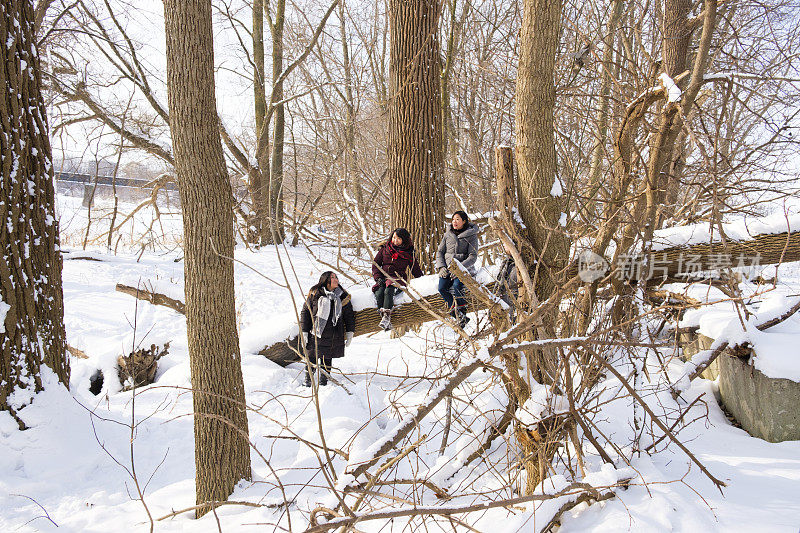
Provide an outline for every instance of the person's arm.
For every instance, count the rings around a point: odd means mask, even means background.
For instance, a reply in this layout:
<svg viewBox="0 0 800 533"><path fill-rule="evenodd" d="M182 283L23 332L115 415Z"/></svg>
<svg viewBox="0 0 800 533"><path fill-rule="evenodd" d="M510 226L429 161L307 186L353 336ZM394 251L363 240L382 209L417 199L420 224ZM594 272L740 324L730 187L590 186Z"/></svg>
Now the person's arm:
<svg viewBox="0 0 800 533"><path fill-rule="evenodd" d="M461 261L463 266L468 269L472 268L476 262L478 254L479 245L477 233L475 233L468 238L468 252L466 257Z"/></svg>
<svg viewBox="0 0 800 533"><path fill-rule="evenodd" d="M355 327L355 315L352 303L349 302L342 307L342 316L344 320L345 328L346 332L345 335L345 343L348 347L351 341L354 335Z"/></svg>
<svg viewBox="0 0 800 533"><path fill-rule="evenodd" d="M376 282L380 282L382 279L386 279L384 274L379 267L383 268L383 263L382 258L383 254L382 253L383 246L379 247L376 255L373 260L372 265L372 272L373 278Z"/></svg>
<svg viewBox="0 0 800 533"><path fill-rule="evenodd" d="M412 278L415 278L423 276L423 273L420 266L416 256L415 256L412 263L411 274Z"/></svg>
<svg viewBox="0 0 800 533"><path fill-rule="evenodd" d="M301 313L301 331L306 332L310 332L312 328L312 319L310 309L311 294L307 298L304 302Z"/></svg>
<svg viewBox="0 0 800 533"><path fill-rule="evenodd" d="M435 265L435 269L438 271L442 268L448 268L445 262L446 244L446 236L443 236L437 250Z"/></svg>
<svg viewBox="0 0 800 533"><path fill-rule="evenodd" d="M351 332L355 332L355 315L353 307L351 302L349 302L342 307L342 315L344 319L345 327L346 331Z"/></svg>
<svg viewBox="0 0 800 533"><path fill-rule="evenodd" d="M312 328L312 319L310 311L310 305L311 295L304 301L301 312L300 316L301 320L301 335L303 339L304 344L307 344L308 340L308 335Z"/></svg>

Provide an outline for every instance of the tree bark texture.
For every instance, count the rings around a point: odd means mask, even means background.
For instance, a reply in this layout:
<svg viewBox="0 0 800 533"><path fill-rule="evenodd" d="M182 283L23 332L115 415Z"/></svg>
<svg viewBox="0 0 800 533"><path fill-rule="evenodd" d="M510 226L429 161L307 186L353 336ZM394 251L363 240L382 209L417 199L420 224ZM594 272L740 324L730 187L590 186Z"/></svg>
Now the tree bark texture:
<svg viewBox="0 0 800 533"><path fill-rule="evenodd" d="M283 160L285 127L284 104L280 103L284 98L284 90L283 81L278 81L283 70L283 40L285 16L285 0L278 0L276 14L272 29L272 70L273 88L270 106L274 106L274 124L269 179L269 205L268 212L270 225L269 232L269 242L282 242L285 236L283 223L284 213L283 190Z"/></svg>
<svg viewBox="0 0 800 533"><path fill-rule="evenodd" d="M252 43L253 47L254 77L254 112L257 138L261 138L262 128L269 126L265 125L267 109L265 82L265 65L263 27L264 9L263 0L254 0L253 5ZM268 223L266 219L267 203L267 197L264 185L263 170L267 168L258 161L255 167L248 170L249 185L248 189L252 204L252 214L251 227L257 244L261 244L267 241L267 235L269 231Z"/></svg>
<svg viewBox="0 0 800 533"><path fill-rule="evenodd" d="M187 328L193 394L197 503L226 500L238 481L251 476L245 399L235 315L233 263L221 256L233 257L234 249L232 194L225 165L216 116L211 0L166 0L165 5L168 98L171 120L171 129L184 223L185 281ZM209 508L198 509L198 515L204 514Z"/></svg>
<svg viewBox="0 0 800 533"><path fill-rule="evenodd" d="M528 242L518 244L521 250L532 250L525 259L538 301L543 302L555 293L568 260L569 242L561 223L562 214L566 209L563 204L556 157L554 134L554 116L555 96L554 75L559 39L561 8L560 0L525 0L520 40L520 56L516 92L516 157L518 169L518 207L524 224L524 237ZM556 427L543 440L541 432L518 423L515 427L515 435L523 456L522 462L527 474L525 492L531 494L545 474L556 450L555 444L560 440ZM543 384L557 374L558 362L553 350L544 350L526 355L527 363L533 377ZM542 326L537 330L551 337L556 331L558 304L542 316ZM513 388L517 405L524 405L529 396L531 384L512 378L521 386ZM508 371L518 372L513 361Z"/></svg>
<svg viewBox="0 0 800 533"><path fill-rule="evenodd" d="M29 0L13 0L0 4L0 88L0 120L2 124L0 190L0 246L2 253L0 264L0 410L10 411L22 429L23 425L15 412L32 401L35 393L42 389L40 369L43 364L49 366L66 386L70 383L63 318L62 261L59 246L58 224L55 218L55 198L51 154L35 37L34 6Z"/></svg>
<svg viewBox="0 0 800 533"><path fill-rule="evenodd" d="M390 91L388 149L388 174L391 185L392 226L408 228L419 254L423 269L432 272L435 252L444 229L444 180L442 164L442 130L440 87L441 67L439 55L438 26L441 6L437 0L391 0L389 4L390 40Z"/></svg>
<svg viewBox="0 0 800 533"><path fill-rule="evenodd" d="M663 18L663 32L662 43L664 72L674 79L686 69L689 45L691 40L692 30L688 22L692 3L688 0L666 0ZM686 87L686 82L679 84L682 88Z"/></svg>
<svg viewBox="0 0 800 533"><path fill-rule="evenodd" d="M532 244L536 256L529 265L539 300L544 301L554 292L559 271L563 269L568 258L569 245L567 237L559 222L565 209L560 191L554 137L554 111L555 99L554 70L559 37L561 2L549 0L525 0L520 45L520 58L516 91L516 159L518 170L518 198L520 214L526 227L526 236Z"/></svg>

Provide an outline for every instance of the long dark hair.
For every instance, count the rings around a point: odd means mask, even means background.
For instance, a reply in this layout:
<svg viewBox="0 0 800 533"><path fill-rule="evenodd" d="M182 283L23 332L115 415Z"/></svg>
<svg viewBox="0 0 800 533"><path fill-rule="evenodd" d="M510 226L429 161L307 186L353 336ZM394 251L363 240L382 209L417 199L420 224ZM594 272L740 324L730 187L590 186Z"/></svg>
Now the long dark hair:
<svg viewBox="0 0 800 533"><path fill-rule="evenodd" d="M453 213L454 216L457 215L464 221L464 227L468 226L470 223L469 217L465 211L461 210L458 210Z"/></svg>
<svg viewBox="0 0 800 533"><path fill-rule="evenodd" d="M399 245L403 248L411 248L413 245L409 231L404 228L400 227L395 229L389 237L388 242L391 244L392 236L396 234L401 240L403 244Z"/></svg>
<svg viewBox="0 0 800 533"><path fill-rule="evenodd" d="M323 287L327 289L328 288L331 276L334 275L334 272L329 270L322 273L320 276L318 283L312 286L309 291L309 295L315 294Z"/></svg>

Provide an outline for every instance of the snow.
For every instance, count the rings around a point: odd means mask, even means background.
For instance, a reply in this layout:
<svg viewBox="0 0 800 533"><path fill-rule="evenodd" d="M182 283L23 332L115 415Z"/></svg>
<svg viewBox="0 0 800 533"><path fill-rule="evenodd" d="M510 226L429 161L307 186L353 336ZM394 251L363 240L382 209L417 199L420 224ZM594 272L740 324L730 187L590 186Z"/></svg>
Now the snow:
<svg viewBox="0 0 800 533"><path fill-rule="evenodd" d="M669 75L665 73L663 73L659 76L659 80L666 93L668 103L672 103L679 102L682 94L682 92Z"/></svg>
<svg viewBox="0 0 800 533"><path fill-rule="evenodd" d="M551 188L550 195L554 197L561 197L563 194L563 188L560 179L556 176L554 179L553 184Z"/></svg>
<svg viewBox="0 0 800 533"><path fill-rule="evenodd" d="M67 343L85 351L90 359L73 359L69 392L46 367L40 373L45 389L18 414L30 428L22 432L7 412L0 413L0 531L48 531L71 532L149 531L149 522L130 475L133 462L150 513L156 518L195 504L192 403L185 317L170 309L141 302L115 291L115 283L140 284L183 300L183 255L164 238L142 255L133 240L113 256L97 246L85 251L66 244L63 278ZM290 335L305 292L325 269L306 248L270 247L260 251L236 250L235 289L249 427L252 444L253 481L241 481L230 499L267 504L283 502L275 474L293 501L289 515L276 508L231 506L217 509L222 531L251 531L255 524L279 524L280 528L302 531L308 527L308 512L321 503L337 505L319 469L321 431L329 448L342 450L349 458L333 454L334 483L341 488L355 482L345 468L364 460L445 383L438 378L453 371L442 351L459 337L448 326L434 322L394 340L385 332L355 338L345 357L335 361L334 377L344 385L320 387L318 408L308 390L300 386L303 370L299 364L281 368L255 353L270 342ZM629 399L618 394L620 383L608 375L599 385L597 429L612 437L620 453L607 447L616 464L604 464L590 447L585 448L585 483L602 488L630 478L628 489L616 489L616 499L576 507L563 517L561 531L795 531L800 520L800 442L766 443L730 425L714 399L714 383L696 379L682 395L688 402L701 395L704 401L690 408L678 437L727 486L720 494L678 448L661 443L653 455L633 453L631 443L636 436ZM468 504L511 495L507 472L495 471L478 461L463 469L464 460L481 444L484 430L501 419L507 402L503 385L479 369L455 390L453 404L460 414L443 455L438 449L446 402L441 402L402 446L431 434L414 459L399 462L396 476L426 479L456 495L446 505ZM572 495L554 500L458 517L480 531L538 530ZM115 375L115 358L137 346L170 342L170 353L160 361L156 384L123 393ZM777 316L796 301L800 278L790 265L783 265L778 288L752 299L750 325ZM687 312L685 321L708 333L734 332L734 310L721 293L694 286L689 295L710 302L705 312ZM761 358L770 351L791 354L799 319L793 318L767 332L746 329ZM186 514L155 523L157 532L218 532L216 518L210 514L198 520ZM547 405L547 388L537 387L524 407L531 424L547 409L563 409L561 397ZM373 307L369 277L348 272L358 281L342 281L357 306ZM643 395L653 410L678 413L687 407L654 388ZM500 437L487 453L493 461L515 463L514 450ZM76 224L69 231L79 234L79 210L70 199L59 196L60 214ZM543 481L538 490L553 494L571 483L561 471ZM359 523L359 530L408 530L404 520ZM437 278L428 276L412 281L412 289L420 294L435 293ZM489 357L483 340L479 351L460 353L459 367ZM89 377L100 367L106 378L100 396L88 392ZM659 359L651 352L646 361L653 384L663 376ZM336 251L317 247L312 253L335 265ZM180 239L180 221L167 219L165 231ZM285 281L278 260L291 263L296 276ZM684 371L683 363L667 362L672 377ZM430 494L419 500L419 506L443 504ZM626 376L631 366L622 359L611 362ZM769 356L757 364L778 365L780 358ZM427 529L452 531L449 521ZM487 279L492 269L481 269L478 278Z"/></svg>
<svg viewBox="0 0 800 533"><path fill-rule="evenodd" d="M785 321L765 331L759 331L756 326L786 313L797 301L795 287L781 286L759 297L757 309L750 309L751 315L746 321L732 301L717 289L704 295L695 289L693 296L709 303L698 309L687 310L679 325L684 328L697 327L699 333L715 340L717 344L723 341L732 346L746 343L750 345L754 354L749 362L768 377L788 379L800 383L800 360L796 355L795 347L800 343L800 314L796 314ZM785 270L796 268L792 265L786 265ZM670 287L674 290L677 284ZM741 327L743 319L745 327ZM697 358L704 354L697 354Z"/></svg>
<svg viewBox="0 0 800 533"><path fill-rule="evenodd" d="M0 298L0 333L5 333L5 319L7 315L8 310L10 310L11 306L2 300Z"/></svg>
<svg viewBox="0 0 800 533"><path fill-rule="evenodd" d="M732 241L750 240L757 235L800 231L800 213L796 208L789 210L788 207L786 211L779 211L763 217L752 217L744 216L723 224L724 232L727 240ZM707 223L700 223L691 225L669 228L656 231L654 236L652 250L657 251L667 248L722 241L717 227Z"/></svg>

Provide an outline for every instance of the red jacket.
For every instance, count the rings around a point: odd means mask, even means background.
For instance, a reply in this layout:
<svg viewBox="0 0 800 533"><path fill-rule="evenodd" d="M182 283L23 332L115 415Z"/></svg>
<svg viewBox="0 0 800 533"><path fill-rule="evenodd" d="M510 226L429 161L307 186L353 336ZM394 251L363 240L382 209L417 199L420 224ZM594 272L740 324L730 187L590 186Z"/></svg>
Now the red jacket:
<svg viewBox="0 0 800 533"><path fill-rule="evenodd" d="M394 246L390 241L388 241L380 246L376 255L373 261L372 270L373 277L376 282L372 290L376 291L382 281L388 287L394 282L404 287L409 279L409 268L410 270L410 277L414 278L422 276L423 274L414 253L414 247L404 248L399 248Z"/></svg>

